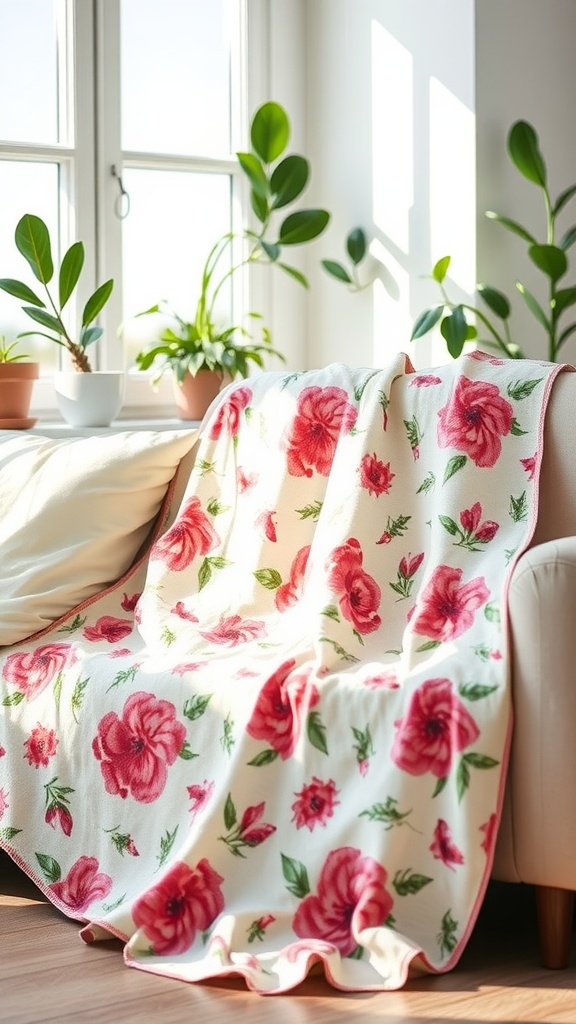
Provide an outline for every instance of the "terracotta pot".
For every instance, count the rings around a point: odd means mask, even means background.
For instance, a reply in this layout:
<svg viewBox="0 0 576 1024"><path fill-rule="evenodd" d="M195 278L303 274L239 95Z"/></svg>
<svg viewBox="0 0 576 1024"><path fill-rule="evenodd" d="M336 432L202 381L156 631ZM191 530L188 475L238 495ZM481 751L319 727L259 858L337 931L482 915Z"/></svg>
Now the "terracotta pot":
<svg viewBox="0 0 576 1024"><path fill-rule="evenodd" d="M228 383L229 377L219 371L201 370L194 376L188 372L180 385L175 375L173 379L173 390L179 418L183 420L201 420L209 406L224 384Z"/></svg>
<svg viewBox="0 0 576 1024"><path fill-rule="evenodd" d="M0 425L2 429L25 429L33 425L37 420L28 418L34 382L39 376L40 365L36 362L19 362L0 363Z"/></svg>

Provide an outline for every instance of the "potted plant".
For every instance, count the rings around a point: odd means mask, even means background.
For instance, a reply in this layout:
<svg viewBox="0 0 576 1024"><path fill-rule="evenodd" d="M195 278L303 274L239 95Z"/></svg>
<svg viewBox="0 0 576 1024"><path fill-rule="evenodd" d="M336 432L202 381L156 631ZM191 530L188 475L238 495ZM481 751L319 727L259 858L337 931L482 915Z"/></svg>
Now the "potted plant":
<svg viewBox="0 0 576 1024"><path fill-rule="evenodd" d="M5 336L0 336L0 429L26 429L34 425L37 419L29 417L29 412L34 382L39 377L39 363L30 361L28 354L18 352L18 341L6 343Z"/></svg>
<svg viewBox="0 0 576 1024"><path fill-rule="evenodd" d="M32 214L25 214L18 222L15 233L15 243L18 250L28 263L35 277L43 287L45 301L24 282L10 278L0 278L0 288L26 304L21 307L26 315L44 329L22 332L18 337L40 335L67 349L74 372L61 371L55 375L56 394L60 410L66 420L76 426L95 426L108 425L120 409L123 396L123 374L115 371L102 373L93 371L87 352L88 347L101 337L103 329L93 323L106 304L113 289L112 278L99 286L86 302L82 314L80 333L75 341L64 317L64 309L74 293L84 264L85 252L83 242L75 241L63 255L58 274L58 291L56 296L50 288L55 273L49 229L41 218Z"/></svg>
<svg viewBox="0 0 576 1024"><path fill-rule="evenodd" d="M538 137L532 125L522 119L513 124L508 134L507 149L511 161L521 174L540 189L544 206L545 231L543 240L539 241L532 232L517 222L492 211L487 211L486 215L526 242L528 260L546 279L547 297L544 304L518 279L515 286L544 332L546 343L546 359L557 362L562 346L576 330L576 321L564 325L564 313L576 304L576 285L559 284L569 270L568 251L576 240L576 227L571 227L557 240L557 218L576 193L576 184L570 185L554 201L549 193L546 163L540 150ZM486 284L477 284L477 291L486 309L467 304L451 302L445 288L445 281L450 263L450 256L446 256L436 262L431 275L441 289L442 302L420 314L414 323L411 340L422 337L438 324L451 356L456 359L461 353L465 342L478 339L484 347L494 349L509 358L524 358L523 350L512 338L509 323L512 304L504 293ZM476 324L469 322L469 313L476 319ZM480 329L487 332L480 338Z"/></svg>
<svg viewBox="0 0 576 1024"><path fill-rule="evenodd" d="M261 341L255 340L247 324L222 324L217 318L216 307L223 288L242 267L256 263L276 266L306 288L309 282L301 271L283 260L284 249L309 242L321 235L331 219L327 210L316 208L286 212L301 196L309 180L310 168L306 158L298 154L286 154L290 133L290 123L284 107L270 100L257 109L250 126L250 151L236 153L241 170L249 182L251 207L256 221L256 227L225 234L213 246L203 267L193 319L190 321L174 312L165 300L138 315L170 313L173 326L163 328L157 341L137 354L136 365L141 370L148 370L155 364L157 368L153 383L166 371L172 372L181 418L199 419L224 380L238 376L246 377L254 366L263 367L268 356L285 359L272 345L269 331L259 313L249 313L248 320L259 325ZM184 408L183 389L193 381L206 392L204 402L191 412ZM229 258L239 246L243 253L236 263Z"/></svg>

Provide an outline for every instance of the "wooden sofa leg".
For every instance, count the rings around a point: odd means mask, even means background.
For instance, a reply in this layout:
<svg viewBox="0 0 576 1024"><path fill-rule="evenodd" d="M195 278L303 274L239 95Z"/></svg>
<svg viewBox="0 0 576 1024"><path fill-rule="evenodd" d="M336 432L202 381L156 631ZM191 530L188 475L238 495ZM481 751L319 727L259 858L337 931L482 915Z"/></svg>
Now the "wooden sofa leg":
<svg viewBox="0 0 576 1024"><path fill-rule="evenodd" d="M542 886L535 886L541 964L548 969L563 969L568 966L571 952L574 896L573 891L558 888Z"/></svg>

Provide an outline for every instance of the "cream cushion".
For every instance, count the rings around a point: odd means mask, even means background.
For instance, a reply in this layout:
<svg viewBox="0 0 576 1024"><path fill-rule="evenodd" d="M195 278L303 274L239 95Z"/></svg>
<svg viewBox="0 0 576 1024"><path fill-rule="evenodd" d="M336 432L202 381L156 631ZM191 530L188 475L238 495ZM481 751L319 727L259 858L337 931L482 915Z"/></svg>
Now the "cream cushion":
<svg viewBox="0 0 576 1024"><path fill-rule="evenodd" d="M11 645L50 625L54 620L119 579L129 569L145 540L181 461L193 447L198 431L190 429L170 431L129 431L85 437L53 438L15 431L0 431L0 645Z"/></svg>

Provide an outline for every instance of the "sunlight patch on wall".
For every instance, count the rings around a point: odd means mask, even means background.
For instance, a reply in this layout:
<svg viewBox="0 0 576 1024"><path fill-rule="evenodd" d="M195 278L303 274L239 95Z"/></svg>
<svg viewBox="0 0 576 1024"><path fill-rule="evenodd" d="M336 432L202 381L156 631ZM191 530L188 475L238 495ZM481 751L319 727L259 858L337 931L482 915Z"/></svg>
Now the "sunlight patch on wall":
<svg viewBox="0 0 576 1024"><path fill-rule="evenodd" d="M370 253L383 269L372 285L373 323L373 365L385 367L398 352L406 352L413 360L414 354L414 345L410 343L411 325L408 312L409 273L378 240L374 240L370 247Z"/></svg>
<svg viewBox="0 0 576 1024"><path fill-rule="evenodd" d="M414 201L413 106L413 56L381 24L373 20L371 28L372 94L372 166L373 216L375 226L406 254L409 250L409 216Z"/></svg>
<svg viewBox="0 0 576 1024"><path fill-rule="evenodd" d="M430 228L432 263L447 255L452 257L449 274L450 279L466 293L473 294L476 280L476 172L475 149L475 114L437 79L432 78L430 84Z"/></svg>

